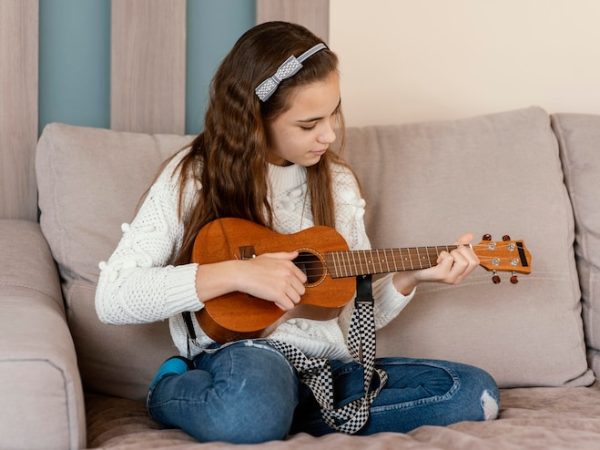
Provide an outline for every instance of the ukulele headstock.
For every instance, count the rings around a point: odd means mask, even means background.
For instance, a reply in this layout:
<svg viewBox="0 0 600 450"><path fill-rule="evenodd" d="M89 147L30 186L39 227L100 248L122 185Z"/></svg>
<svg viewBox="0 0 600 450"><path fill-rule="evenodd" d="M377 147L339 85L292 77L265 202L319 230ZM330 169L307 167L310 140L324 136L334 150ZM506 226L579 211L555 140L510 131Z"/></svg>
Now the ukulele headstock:
<svg viewBox="0 0 600 450"><path fill-rule="evenodd" d="M492 281L496 284L500 282L500 277L495 273L501 271L512 272L510 280L515 285L518 281L516 273L528 274L531 273L531 254L522 240L511 240L509 235L503 236L502 241L492 241L491 234L486 234L479 243L473 246L474 251L480 260L480 265L489 271L493 272Z"/></svg>

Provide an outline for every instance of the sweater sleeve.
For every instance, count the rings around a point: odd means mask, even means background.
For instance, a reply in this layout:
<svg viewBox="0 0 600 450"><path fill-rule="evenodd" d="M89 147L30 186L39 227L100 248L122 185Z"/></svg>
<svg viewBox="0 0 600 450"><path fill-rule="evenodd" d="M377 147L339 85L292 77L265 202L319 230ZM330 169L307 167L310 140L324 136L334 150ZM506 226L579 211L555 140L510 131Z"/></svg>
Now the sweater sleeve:
<svg viewBox="0 0 600 450"><path fill-rule="evenodd" d="M366 232L364 223L365 201L362 197L355 177L349 169L339 166L334 166L333 177L333 186L336 211L336 228L346 240L351 250L365 250L372 248ZM396 317L413 298L416 289L406 296L397 291L392 282L393 274L389 274L373 281L374 311L375 325L376 329L383 328ZM346 306L338 319L344 335L347 334L354 306L352 300Z"/></svg>
<svg viewBox="0 0 600 450"><path fill-rule="evenodd" d="M168 261L180 247L183 233L183 225L177 216L178 194L178 177L172 176L173 170L180 157L175 157L166 167L153 185L131 224L122 224L123 236L108 261L98 264L101 269L95 297L96 312L102 323L121 324L145 323L163 320L183 311L195 311L204 307L197 295L195 283L197 264L192 263L178 266L169 265ZM189 189L185 189L186 199L188 199Z"/></svg>

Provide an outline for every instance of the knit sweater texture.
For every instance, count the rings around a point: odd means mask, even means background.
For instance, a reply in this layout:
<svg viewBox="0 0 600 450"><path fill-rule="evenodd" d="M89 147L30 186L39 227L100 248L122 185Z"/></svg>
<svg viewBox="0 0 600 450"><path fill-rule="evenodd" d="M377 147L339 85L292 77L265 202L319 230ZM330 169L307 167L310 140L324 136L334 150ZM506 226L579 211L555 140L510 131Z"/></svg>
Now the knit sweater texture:
<svg viewBox="0 0 600 450"><path fill-rule="evenodd" d="M131 224L122 224L122 238L108 261L99 263L100 273L95 300L97 314L102 322L113 324L133 324L169 320L170 332L174 343L182 356L194 356L213 342L201 329L193 313L192 318L197 340L190 340L181 313L185 311L197 312L205 306L196 291L196 263L174 266L170 262L181 246L184 228L178 216L178 187L180 172L174 168L189 150L183 150L168 163L152 186ZM337 319L323 321L295 318L280 324L269 337L294 345L310 357L324 357L347 361L351 359L345 343L354 304L350 299ZM274 230L280 233L292 233L314 226L309 198L307 194L306 168L298 165L282 166L269 165L269 196L274 215ZM332 165L332 182L336 216L336 229L345 238L351 250L370 249L370 243L365 231L363 218L365 207L354 174L344 166ZM394 288L390 274L373 282L376 329L382 328L395 318L414 296L414 290L406 297ZM183 221L189 216L195 196L201 187L198 180L190 179L184 188L184 200Z"/></svg>

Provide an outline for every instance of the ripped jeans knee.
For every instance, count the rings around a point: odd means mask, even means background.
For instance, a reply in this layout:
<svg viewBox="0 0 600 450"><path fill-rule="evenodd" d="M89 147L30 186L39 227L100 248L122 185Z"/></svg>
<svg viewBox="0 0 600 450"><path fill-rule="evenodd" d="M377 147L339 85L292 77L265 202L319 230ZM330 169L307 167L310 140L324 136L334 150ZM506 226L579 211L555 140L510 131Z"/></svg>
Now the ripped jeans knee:
<svg viewBox="0 0 600 450"><path fill-rule="evenodd" d="M481 407L483 411L484 420L493 420L498 417L499 409L499 403L497 399L493 396L490 393L486 388L481 395Z"/></svg>

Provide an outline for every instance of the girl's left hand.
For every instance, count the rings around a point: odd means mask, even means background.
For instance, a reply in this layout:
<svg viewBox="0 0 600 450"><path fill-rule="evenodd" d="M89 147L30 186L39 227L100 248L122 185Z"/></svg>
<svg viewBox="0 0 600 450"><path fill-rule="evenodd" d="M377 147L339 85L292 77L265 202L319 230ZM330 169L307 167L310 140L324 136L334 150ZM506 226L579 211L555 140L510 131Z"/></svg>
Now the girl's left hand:
<svg viewBox="0 0 600 450"><path fill-rule="evenodd" d="M435 281L450 284L457 284L461 282L478 266L480 261L473 251L469 244L473 238L473 234L467 233L459 238L457 242L458 248L449 252L445 252L440 253L436 266L416 271L406 272L399 272L394 275L394 284L397 290L406 295L411 292L414 287L421 282L430 281Z"/></svg>

